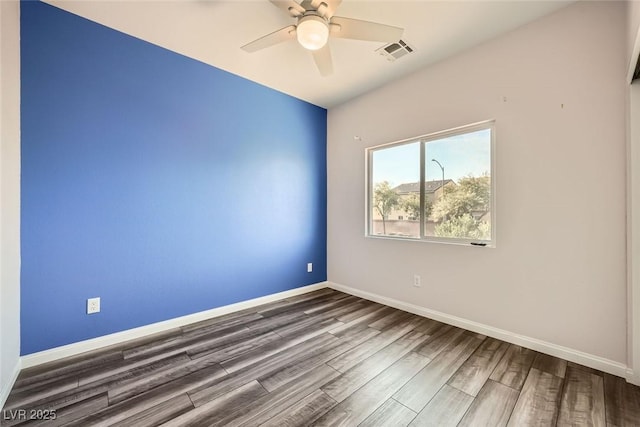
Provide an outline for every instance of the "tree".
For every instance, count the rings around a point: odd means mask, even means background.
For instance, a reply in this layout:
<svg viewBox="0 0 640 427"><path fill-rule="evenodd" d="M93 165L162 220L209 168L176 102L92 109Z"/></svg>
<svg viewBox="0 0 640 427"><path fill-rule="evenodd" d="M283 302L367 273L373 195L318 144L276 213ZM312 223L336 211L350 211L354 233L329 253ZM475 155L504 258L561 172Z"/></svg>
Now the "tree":
<svg viewBox="0 0 640 427"><path fill-rule="evenodd" d="M437 221L444 221L451 218L461 217L466 214L471 215L472 212L488 212L490 208L490 177L486 174L480 177L469 176L462 178L454 188L448 188L444 194L435 204L433 208L433 218Z"/></svg>
<svg viewBox="0 0 640 427"><path fill-rule="evenodd" d="M420 211L420 199L418 194L412 194L403 201L402 205L402 209L407 213L409 217L417 218L421 218ZM428 218L431 214L432 210L432 204L429 200L425 200L424 213L422 217L424 219Z"/></svg>
<svg viewBox="0 0 640 427"><path fill-rule="evenodd" d="M469 214L465 214L458 217L454 217L443 222L435 226L435 234L439 237L451 237L477 239L486 240L490 239L490 227L488 223L483 221L479 221L475 219Z"/></svg>
<svg viewBox="0 0 640 427"><path fill-rule="evenodd" d="M446 193L435 204L432 217L441 224L436 226L435 231L436 235L442 237L459 237L475 239L490 239L490 224L475 219L490 211L491 200L491 187L490 176L486 173L479 177L468 176L461 179L455 187L447 189Z"/></svg>
<svg viewBox="0 0 640 427"><path fill-rule="evenodd" d="M400 204L400 197L390 186L389 181L384 181L379 183L375 184L373 202L374 207L382 218L383 224L383 233L386 234L386 220L390 212Z"/></svg>
<svg viewBox="0 0 640 427"><path fill-rule="evenodd" d="M458 184L458 188L475 196L477 202L473 210L488 212L490 210L491 194L490 195L491 185L490 176L485 172L482 176L478 177L468 176L461 179Z"/></svg>

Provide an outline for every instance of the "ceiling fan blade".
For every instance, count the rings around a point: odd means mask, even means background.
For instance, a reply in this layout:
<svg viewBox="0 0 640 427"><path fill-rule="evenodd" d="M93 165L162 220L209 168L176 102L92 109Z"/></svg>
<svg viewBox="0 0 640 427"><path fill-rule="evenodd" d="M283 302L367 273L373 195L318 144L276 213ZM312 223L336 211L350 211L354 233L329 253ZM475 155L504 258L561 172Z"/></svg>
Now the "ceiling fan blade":
<svg viewBox="0 0 640 427"><path fill-rule="evenodd" d="M296 37L296 25L292 25L281 29L255 40L241 47L241 48L247 52L254 52L274 45L283 42L297 38Z"/></svg>
<svg viewBox="0 0 640 427"><path fill-rule="evenodd" d="M323 77L331 75L333 72L333 68L331 52L328 44L322 48L314 51L312 51L313 58L320 72Z"/></svg>
<svg viewBox="0 0 640 427"><path fill-rule="evenodd" d="M339 38L355 39L360 40L388 42L398 41L402 36L404 29L402 28L366 21L335 16L330 20L331 36Z"/></svg>
<svg viewBox="0 0 640 427"><path fill-rule="evenodd" d="M272 4L279 8L283 10L293 17L297 17L302 15L307 10L303 7L294 0L269 0Z"/></svg>
<svg viewBox="0 0 640 427"><path fill-rule="evenodd" d="M341 4L342 0L311 0L311 6L316 10L320 11L322 10L321 6L323 2L326 6L323 13L321 12L325 18L330 19L334 15L337 8Z"/></svg>

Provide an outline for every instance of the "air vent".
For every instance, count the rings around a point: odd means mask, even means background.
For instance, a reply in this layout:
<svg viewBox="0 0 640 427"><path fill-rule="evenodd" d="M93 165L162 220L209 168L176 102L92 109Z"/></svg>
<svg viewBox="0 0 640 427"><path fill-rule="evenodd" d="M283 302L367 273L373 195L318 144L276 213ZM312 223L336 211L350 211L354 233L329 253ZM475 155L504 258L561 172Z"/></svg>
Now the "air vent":
<svg viewBox="0 0 640 427"><path fill-rule="evenodd" d="M385 57L388 61L392 62L404 56L413 52L415 50L408 43L402 40L400 40L397 42L390 43L376 50L380 55Z"/></svg>

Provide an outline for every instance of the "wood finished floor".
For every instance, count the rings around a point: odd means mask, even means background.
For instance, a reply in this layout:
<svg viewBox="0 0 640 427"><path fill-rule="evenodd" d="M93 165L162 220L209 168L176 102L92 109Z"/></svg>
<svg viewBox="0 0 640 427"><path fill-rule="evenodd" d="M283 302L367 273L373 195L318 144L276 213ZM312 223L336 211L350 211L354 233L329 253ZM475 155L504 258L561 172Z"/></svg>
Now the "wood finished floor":
<svg viewBox="0 0 640 427"><path fill-rule="evenodd" d="M4 407L1 425L138 426L440 426L640 426L640 389L621 378L336 291L327 288L195 324L117 346L22 371ZM56 410L56 420L22 422L9 419L20 409Z"/></svg>

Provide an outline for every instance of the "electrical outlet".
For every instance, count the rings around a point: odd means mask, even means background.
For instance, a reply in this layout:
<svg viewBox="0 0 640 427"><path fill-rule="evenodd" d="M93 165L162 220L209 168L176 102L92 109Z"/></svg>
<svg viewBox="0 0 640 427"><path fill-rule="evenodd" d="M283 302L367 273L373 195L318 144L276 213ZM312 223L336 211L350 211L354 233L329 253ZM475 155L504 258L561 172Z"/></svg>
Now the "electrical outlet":
<svg viewBox="0 0 640 427"><path fill-rule="evenodd" d="M413 284L414 287L421 287L421 276L419 275L414 275L414 279Z"/></svg>
<svg viewBox="0 0 640 427"><path fill-rule="evenodd" d="M311 263L307 263L307 272L310 273L313 271L313 264Z"/></svg>
<svg viewBox="0 0 640 427"><path fill-rule="evenodd" d="M97 297L95 298L91 298L87 299L87 314L92 314L101 312L100 311L100 299L101 298Z"/></svg>

